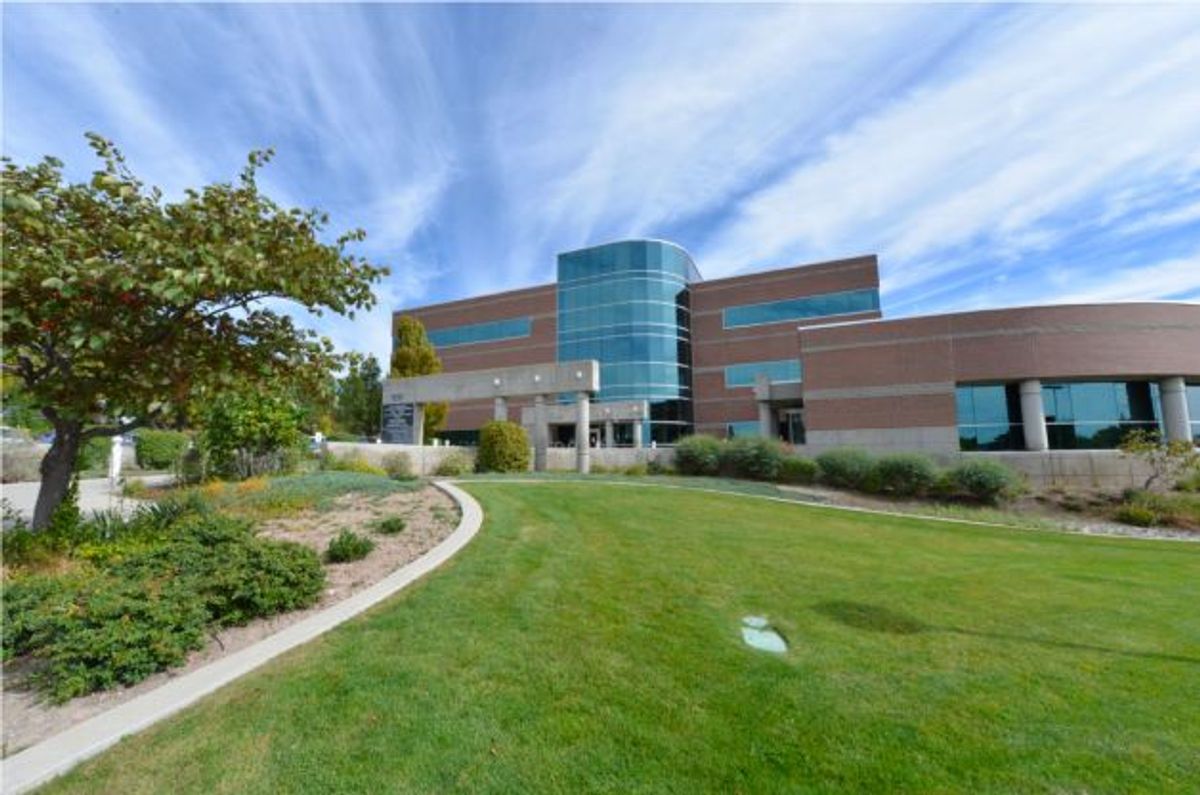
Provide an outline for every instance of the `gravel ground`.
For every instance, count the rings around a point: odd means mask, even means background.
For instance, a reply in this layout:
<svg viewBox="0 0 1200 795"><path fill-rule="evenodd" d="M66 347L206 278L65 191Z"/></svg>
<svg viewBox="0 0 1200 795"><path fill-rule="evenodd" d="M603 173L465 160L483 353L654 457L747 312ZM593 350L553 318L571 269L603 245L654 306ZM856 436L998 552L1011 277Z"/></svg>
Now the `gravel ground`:
<svg viewBox="0 0 1200 795"><path fill-rule="evenodd" d="M252 622L245 626L226 629L214 635L205 648L193 653L184 666L157 674L132 687L90 694L61 705L48 704L21 683L29 668L29 660L14 660L3 667L2 698L3 756L9 755L153 689L166 682L263 639L371 585L433 548L454 530L459 520L457 506L445 493L431 486L416 492L402 492L375 499L352 495L341 496L331 511L308 511L297 516L260 523L260 532L263 536L299 542L323 553L331 538L345 528L371 537L376 546L366 558L355 562L326 565L327 586L318 603L310 608ZM372 524L380 518L399 515L406 519L406 530L392 536L375 533Z"/></svg>

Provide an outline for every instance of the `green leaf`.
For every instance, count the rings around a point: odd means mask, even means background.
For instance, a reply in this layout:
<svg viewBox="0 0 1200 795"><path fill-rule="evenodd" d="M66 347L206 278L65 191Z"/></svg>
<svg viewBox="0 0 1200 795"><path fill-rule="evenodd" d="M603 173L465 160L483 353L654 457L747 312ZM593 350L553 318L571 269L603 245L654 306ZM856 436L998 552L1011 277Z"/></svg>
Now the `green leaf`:
<svg viewBox="0 0 1200 795"><path fill-rule="evenodd" d="M51 289L62 290L65 285L64 281L58 277L50 277L43 280L40 285L42 288Z"/></svg>

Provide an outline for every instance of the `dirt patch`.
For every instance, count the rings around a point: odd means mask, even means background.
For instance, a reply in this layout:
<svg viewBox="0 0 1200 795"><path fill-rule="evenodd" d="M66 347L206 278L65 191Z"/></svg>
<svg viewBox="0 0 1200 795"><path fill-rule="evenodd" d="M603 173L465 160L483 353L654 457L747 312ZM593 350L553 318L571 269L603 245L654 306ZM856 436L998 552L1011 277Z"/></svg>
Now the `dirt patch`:
<svg viewBox="0 0 1200 795"><path fill-rule="evenodd" d="M30 660L16 660L4 665L2 686L3 756L8 756L220 658L244 648L318 612L370 586L433 548L454 531L459 519L457 505L443 492L429 485L421 490L375 497L351 494L339 498L330 511L307 511L296 516L262 522L259 527L261 536L301 543L323 554L330 539L346 528L370 537L376 546L365 559L348 563L326 564L327 585L317 604L310 608L252 622L245 626L226 629L212 636L205 648L192 654L185 665L155 675L132 687L90 694L61 705L48 704L21 683L30 668ZM396 516L405 518L405 530L392 536L376 532L375 525L381 519Z"/></svg>

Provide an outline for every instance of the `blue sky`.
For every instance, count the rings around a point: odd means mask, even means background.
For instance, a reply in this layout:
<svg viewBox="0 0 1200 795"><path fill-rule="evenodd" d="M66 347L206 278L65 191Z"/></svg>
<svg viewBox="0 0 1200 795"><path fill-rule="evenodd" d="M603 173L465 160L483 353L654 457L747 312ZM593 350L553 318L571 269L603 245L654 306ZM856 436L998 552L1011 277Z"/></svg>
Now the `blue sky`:
<svg viewBox="0 0 1200 795"><path fill-rule="evenodd" d="M22 163L55 153L80 180L94 167L81 134L92 129L116 140L140 175L175 196L186 186L232 177L251 148L273 146L279 153L262 180L270 195L287 204L325 208L333 217L330 233L361 225L370 235L360 251L394 273L378 291L380 308L354 319L305 319L345 349L368 350L386 358L391 309L552 281L556 252L627 236L667 237L688 249L708 278L871 252L879 254L887 316L1046 302L1200 298L1200 7L958 6L795 6L13 5L3 5L3 153Z"/></svg>

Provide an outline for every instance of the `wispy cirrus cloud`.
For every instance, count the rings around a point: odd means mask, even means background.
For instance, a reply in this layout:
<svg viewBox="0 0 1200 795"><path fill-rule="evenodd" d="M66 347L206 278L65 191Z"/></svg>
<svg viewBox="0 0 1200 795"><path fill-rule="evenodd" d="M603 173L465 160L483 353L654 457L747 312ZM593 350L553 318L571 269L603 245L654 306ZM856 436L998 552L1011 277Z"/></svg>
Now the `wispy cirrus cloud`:
<svg viewBox="0 0 1200 795"><path fill-rule="evenodd" d="M91 128L117 139L140 174L170 191L236 174L248 149L271 145L279 152L261 182L279 201L329 210L333 232L361 225L370 237L357 251L393 268L376 309L354 320L297 316L343 346L388 355L391 309L551 280L556 252L625 236L668 237L689 248L708 277L873 251L880 254L887 314L1089 298L1200 298L1193 267L1200 226L1200 9L1193 7L855 6L277 5L5 6L4 12L4 153L22 161L58 153L78 177L92 169L80 134Z"/></svg>

